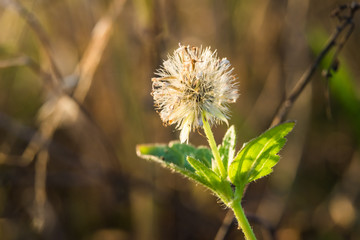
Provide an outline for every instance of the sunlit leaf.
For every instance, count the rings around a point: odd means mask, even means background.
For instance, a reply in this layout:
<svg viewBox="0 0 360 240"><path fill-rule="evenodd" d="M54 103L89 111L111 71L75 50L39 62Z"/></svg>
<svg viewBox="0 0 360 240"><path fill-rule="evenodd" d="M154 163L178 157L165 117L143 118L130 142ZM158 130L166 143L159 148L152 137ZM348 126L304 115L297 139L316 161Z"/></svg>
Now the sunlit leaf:
<svg viewBox="0 0 360 240"><path fill-rule="evenodd" d="M142 158L148 160L159 163L161 165L184 175L191 179L196 181L210 188L211 188L208 182L204 180L204 178L196 174L194 169L187 159L188 156L198 160L202 164L208 168L212 167L211 166L211 162L212 154L209 148L203 147L195 148L194 146L186 144L182 144L178 142L170 142L169 146L160 144L143 144L137 146L137 155Z"/></svg>
<svg viewBox="0 0 360 240"><path fill-rule="evenodd" d="M216 172L211 169L211 164L212 154L209 148L203 147L194 148L194 146L177 142L171 142L168 146L159 144L145 144L137 146L137 155L142 158L148 160L159 163L163 166L184 175L194 181L203 185L211 190L224 200L229 200L233 193L230 184L227 180L221 179Z"/></svg>
<svg viewBox="0 0 360 240"><path fill-rule="evenodd" d="M225 135L224 136L222 143L219 147L219 152L223 162L225 169L226 171L228 167L228 166L232 161L234 157L235 151L236 137L235 130L234 126L231 126L227 131Z"/></svg>
<svg viewBox="0 0 360 240"><path fill-rule="evenodd" d="M235 186L244 186L248 183L271 173L274 165L278 162L279 158L278 153L286 142L285 136L292 130L295 124L294 122L287 122L272 128L268 130L256 138L245 144L239 152L229 167L228 173L231 181Z"/></svg>
<svg viewBox="0 0 360 240"><path fill-rule="evenodd" d="M212 185L219 185L220 181L221 183L221 178L213 171L204 165L203 163L196 159L188 155L187 160L196 171L197 174L205 179L206 179L207 182Z"/></svg>
<svg viewBox="0 0 360 240"><path fill-rule="evenodd" d="M224 200L227 200L231 198L233 194L230 183L226 180L225 179L221 179L220 176L211 169L206 166L201 162L196 159L189 156L190 157L187 157L188 162L192 165L196 172L202 179L202 180L207 182L207 186L215 193L221 198Z"/></svg>

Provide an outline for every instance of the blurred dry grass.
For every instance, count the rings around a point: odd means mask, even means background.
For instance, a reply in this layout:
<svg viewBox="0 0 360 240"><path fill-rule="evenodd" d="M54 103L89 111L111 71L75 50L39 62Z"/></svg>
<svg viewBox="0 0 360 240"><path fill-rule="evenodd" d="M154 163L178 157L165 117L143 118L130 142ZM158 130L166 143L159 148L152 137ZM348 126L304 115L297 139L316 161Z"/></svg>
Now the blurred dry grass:
<svg viewBox="0 0 360 240"><path fill-rule="evenodd" d="M196 186L178 176L136 157L135 144L147 142L167 142L178 137L171 127L164 128L159 117L154 110L150 92L153 73L167 53L176 48L178 43L208 46L217 49L220 57L227 57L233 65L240 82L240 99L232 108L231 124L236 125L239 145L268 127L279 103L315 58L309 47L309 33L321 31L330 35L337 22L328 15L337 5L349 1L269 0L244 1L174 0L115 0L111 1L29 0L20 1L0 0L0 239L13 239L214 239L226 213L217 203L217 199L200 186ZM244 203L246 211L274 226L277 239L359 239L359 173L360 168L359 135L351 121L351 116L336 97L332 97L333 119L326 119L325 83L319 72L294 105L289 118L297 120L297 126L282 154L282 158L271 177L259 181L249 187ZM359 15L355 19L356 28L341 54L344 60L339 67L346 65L354 76L353 87L359 100L360 53L359 42ZM259 239L269 239L269 234L263 226L254 224ZM241 239L242 235L233 225L226 239ZM189 138L194 145L206 144L204 138L195 133ZM214 131L219 142L226 126L218 126Z"/></svg>

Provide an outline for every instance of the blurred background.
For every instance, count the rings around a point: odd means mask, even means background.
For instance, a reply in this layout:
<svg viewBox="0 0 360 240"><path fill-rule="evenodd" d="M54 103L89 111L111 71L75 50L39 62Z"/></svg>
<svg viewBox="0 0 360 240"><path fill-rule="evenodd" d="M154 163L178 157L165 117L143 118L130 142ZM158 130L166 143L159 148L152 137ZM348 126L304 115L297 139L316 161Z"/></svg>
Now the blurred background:
<svg viewBox="0 0 360 240"><path fill-rule="evenodd" d="M269 0L242 1L190 0L0 0L0 239L81 239L85 240L160 239L244 239L235 222L229 226L227 231L219 231L225 217L231 220L224 206L207 190L162 167L138 158L135 149L139 143L166 143L179 137L173 126L164 127L154 108L151 94L151 79L161 63L179 45L210 46L218 51L219 57L229 58L239 82L240 96L236 104L231 105L232 116L229 123L236 126L239 150L241 145L268 128L280 103L314 60L338 25L337 19L329 16L339 4L347 4L351 1ZM321 74L321 68L327 66L324 61L290 111L288 118L297 121L295 129L290 135L273 174L250 185L247 190L243 205L259 239L360 239L359 201L360 171L360 67L360 14L354 17L355 28L340 55L338 72L328 82ZM190 142L195 145L206 145L206 139L196 132L190 135ZM216 141L220 142L226 130L226 125L214 127Z"/></svg>

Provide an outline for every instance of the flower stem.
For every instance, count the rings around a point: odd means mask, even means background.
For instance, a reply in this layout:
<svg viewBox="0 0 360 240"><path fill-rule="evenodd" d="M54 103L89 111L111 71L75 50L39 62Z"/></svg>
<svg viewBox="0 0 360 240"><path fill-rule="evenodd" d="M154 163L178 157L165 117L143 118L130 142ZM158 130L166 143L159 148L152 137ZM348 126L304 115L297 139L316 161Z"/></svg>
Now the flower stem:
<svg viewBox="0 0 360 240"><path fill-rule="evenodd" d="M239 199L238 201L234 200L229 206L233 211L238 222L239 226L239 228L241 228L247 240L256 240L256 237L246 217L243 209Z"/></svg>
<svg viewBox="0 0 360 240"><path fill-rule="evenodd" d="M211 130L211 128L207 120L206 119L204 112L202 115L203 127L204 131L211 149L216 163L219 170L222 178L225 179L227 175L227 174L220 156L213 134Z"/></svg>

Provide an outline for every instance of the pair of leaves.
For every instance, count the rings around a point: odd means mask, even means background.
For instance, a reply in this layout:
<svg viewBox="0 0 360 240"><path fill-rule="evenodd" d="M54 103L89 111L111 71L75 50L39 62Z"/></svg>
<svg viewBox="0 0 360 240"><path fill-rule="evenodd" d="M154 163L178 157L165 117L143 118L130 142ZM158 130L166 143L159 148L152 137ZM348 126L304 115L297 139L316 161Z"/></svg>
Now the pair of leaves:
<svg viewBox="0 0 360 240"><path fill-rule="evenodd" d="M224 136L222 144L218 148L219 152L229 179L236 187L242 189L250 182L270 174L274 165L278 162L279 158L277 154L284 145L286 141L285 137L294 127L295 122L287 122L270 129L245 144L235 157L235 148L236 136L234 126L230 127ZM206 147L201 147L197 148L193 146L176 142L170 142L169 146L156 144L152 145L137 145L137 153L139 157L157 162L190 178L214 191L220 198L226 201L232 199L233 195L230 182L226 179L222 179L213 161L213 156L210 149Z"/></svg>

